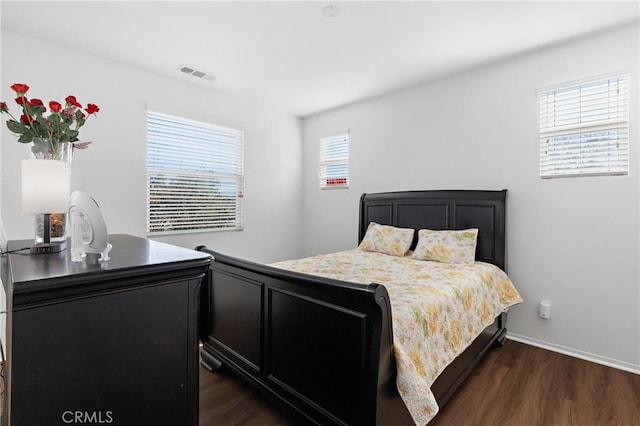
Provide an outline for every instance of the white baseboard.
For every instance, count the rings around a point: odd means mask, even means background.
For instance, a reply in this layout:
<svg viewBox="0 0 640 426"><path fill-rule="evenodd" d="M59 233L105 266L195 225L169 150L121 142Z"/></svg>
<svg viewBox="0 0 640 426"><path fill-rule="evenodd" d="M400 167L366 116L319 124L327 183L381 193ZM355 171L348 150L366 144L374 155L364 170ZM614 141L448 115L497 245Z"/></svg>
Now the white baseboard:
<svg viewBox="0 0 640 426"><path fill-rule="evenodd" d="M570 356L604 365L610 367L633 373L640 375L640 366L630 363L613 359L567 347L544 341L508 332L507 334L507 338L518 342L538 347Z"/></svg>

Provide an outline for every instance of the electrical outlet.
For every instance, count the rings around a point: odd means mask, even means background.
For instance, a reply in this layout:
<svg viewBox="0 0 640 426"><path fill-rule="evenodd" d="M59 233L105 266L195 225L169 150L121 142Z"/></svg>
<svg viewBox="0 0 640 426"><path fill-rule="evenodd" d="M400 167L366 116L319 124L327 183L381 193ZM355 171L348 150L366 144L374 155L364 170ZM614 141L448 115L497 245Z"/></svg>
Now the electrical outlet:
<svg viewBox="0 0 640 426"><path fill-rule="evenodd" d="M544 299L540 301L539 306L539 316L544 319L549 319L550 317L550 302L547 300L545 300Z"/></svg>

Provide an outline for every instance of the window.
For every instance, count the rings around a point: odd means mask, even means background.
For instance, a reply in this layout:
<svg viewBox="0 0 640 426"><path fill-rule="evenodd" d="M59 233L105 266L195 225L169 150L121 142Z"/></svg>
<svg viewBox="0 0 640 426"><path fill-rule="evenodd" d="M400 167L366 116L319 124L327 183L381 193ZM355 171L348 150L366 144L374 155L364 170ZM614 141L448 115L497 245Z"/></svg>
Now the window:
<svg viewBox="0 0 640 426"><path fill-rule="evenodd" d="M540 177L547 178L586 175L626 175L628 171L628 109L629 75L623 75L581 82L566 86L539 90L540 114Z"/></svg>
<svg viewBox="0 0 640 426"><path fill-rule="evenodd" d="M321 189L344 188L348 188L349 182L349 132L342 133L319 139L319 185Z"/></svg>
<svg viewBox="0 0 640 426"><path fill-rule="evenodd" d="M243 145L244 131L149 111L147 115L147 232L152 234L192 232L211 230L240 230L243 225Z"/></svg>

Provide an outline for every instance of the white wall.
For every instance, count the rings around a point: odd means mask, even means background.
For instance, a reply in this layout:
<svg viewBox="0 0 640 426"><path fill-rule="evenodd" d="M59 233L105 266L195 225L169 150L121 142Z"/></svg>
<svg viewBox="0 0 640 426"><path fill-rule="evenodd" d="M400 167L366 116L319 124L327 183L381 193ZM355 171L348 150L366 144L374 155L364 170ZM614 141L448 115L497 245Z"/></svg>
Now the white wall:
<svg viewBox="0 0 640 426"><path fill-rule="evenodd" d="M0 342L3 347L3 351L6 344L6 295L4 291L4 285L2 281L2 266L0 261ZM2 143L0 143L0 241L0 251L4 251L4 240L5 236L3 231L4 227L2 219L2 193L1 189L2 185ZM2 15L1 11L3 6L0 3L0 21ZM2 80L2 72L0 66L0 83Z"/></svg>
<svg viewBox="0 0 640 426"><path fill-rule="evenodd" d="M270 108L177 80L170 79L103 59L89 54L30 38L12 32L2 31L2 62L1 99L5 100L13 111L17 111L10 85L16 82L31 85L30 97L61 100L73 93L81 103L93 102L101 107L97 117L90 117L80 134L82 140L92 140L93 144L86 150L75 153L72 169L72 190L79 189L93 196L100 205L110 233L126 233L146 237L145 219L146 199L146 104L150 103L193 112L209 118L241 123L245 129L245 229L240 232L215 232L159 237L155 239L191 248L203 244L226 253L260 261L271 261L298 256L301 248L301 179L302 175L301 120L290 115L274 111ZM28 157L28 147L19 143L6 128L3 115L2 131L1 186L1 213L9 239L33 238L32 216L21 214L20 181L20 160Z"/></svg>
<svg viewBox="0 0 640 426"><path fill-rule="evenodd" d="M508 327L513 337L635 371L640 371L639 213L638 74L639 50L637 25L524 56L456 76L305 119L304 124L304 255L353 248L357 243L357 222L358 200L361 193L394 190L429 189L508 189L507 217L508 271L526 302L512 309ZM620 70L630 70L632 75L630 139L631 160L629 176L542 180L538 177L537 88ZM317 182L317 138L347 128L351 130L350 189L320 191ZM551 301L551 320L537 318L537 304L542 297Z"/></svg>

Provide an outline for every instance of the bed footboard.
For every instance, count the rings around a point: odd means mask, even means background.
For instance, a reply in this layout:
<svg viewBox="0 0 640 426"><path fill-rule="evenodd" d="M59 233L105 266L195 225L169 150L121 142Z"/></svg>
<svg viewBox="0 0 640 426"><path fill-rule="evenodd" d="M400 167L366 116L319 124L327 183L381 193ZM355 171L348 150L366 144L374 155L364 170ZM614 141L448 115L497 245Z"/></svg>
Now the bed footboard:
<svg viewBox="0 0 640 426"><path fill-rule="evenodd" d="M202 360L212 368L219 362L239 373L270 396L293 409L306 420L323 425L336 424L362 425L397 424L403 417L411 425L411 420L395 389L395 371L392 358L389 297L384 286L373 284L366 286L291 272L231 257L201 247L197 248L214 256L202 297L200 335L203 343ZM393 412L393 421L386 419Z"/></svg>

